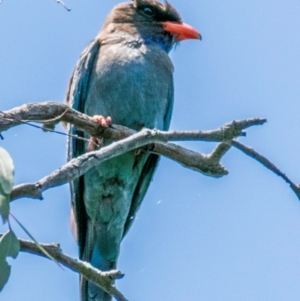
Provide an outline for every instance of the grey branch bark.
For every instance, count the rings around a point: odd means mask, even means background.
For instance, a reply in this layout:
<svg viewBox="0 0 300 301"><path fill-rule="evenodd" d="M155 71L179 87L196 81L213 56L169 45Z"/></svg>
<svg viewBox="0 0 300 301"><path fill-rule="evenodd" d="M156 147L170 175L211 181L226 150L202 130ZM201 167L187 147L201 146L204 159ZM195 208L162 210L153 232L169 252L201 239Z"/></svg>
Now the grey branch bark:
<svg viewBox="0 0 300 301"><path fill-rule="evenodd" d="M42 194L47 189L67 183L86 173L89 169L104 161L139 148L143 151L155 153L169 158L186 167L212 177L220 177L229 173L220 162L222 158L232 146L254 159L285 180L300 200L300 186L295 184L281 171L265 157L249 147L242 144L234 139L246 135L244 130L252 126L263 124L267 120L258 118L230 122L221 128L209 131L172 131L166 132L157 130L143 129L139 133L128 128L114 124L109 127L103 127L93 121L91 117L76 111L63 104L54 102L28 104L0 113L0 138L2 137L1 133L15 126L35 122L43 124L43 130L53 131L56 124L60 122L69 123L91 135L111 139L113 143L98 150L90 152L70 161L47 176L34 183L21 184L14 187L11 196L11 201L23 197L42 199ZM63 265L81 274L87 279L93 282L120 301L128 300L112 285L114 280L123 276L119 271L102 272L94 268L88 263L74 259L62 253L58 245L42 245L51 256ZM219 142L211 154L202 154L173 143L171 141L204 141ZM36 245L30 241L20 240L21 250L41 256L46 257Z"/></svg>
<svg viewBox="0 0 300 301"><path fill-rule="evenodd" d="M15 186L11 195L11 201L23 197L29 197L41 199L43 191L56 186L59 186L71 181L87 172L91 168L100 163L129 151L154 143L153 151L167 156L189 167L190 163L193 169L205 173L210 167L210 172L215 176L220 176L227 173L225 169L216 161L212 162L211 158L186 149L178 145L168 144L164 142L165 140L164 132L153 130L145 129L119 141L114 142L107 146L95 151L89 152L77 158L73 159L49 175L35 183L23 184Z"/></svg>
<svg viewBox="0 0 300 301"><path fill-rule="evenodd" d="M115 270L108 271L106 272L102 272L97 269L93 267L87 262L75 259L63 253L60 248L59 244L41 244L42 247L59 263L75 272L79 273L88 280L93 282L104 290L111 295L115 297L116 300L121 301L128 301L122 294L120 291L118 291L114 285L114 280L122 278L123 274L119 271ZM29 241L25 240L19 239L21 251L31 253L49 259L34 242Z"/></svg>
<svg viewBox="0 0 300 301"><path fill-rule="evenodd" d="M55 124L60 122L73 124L78 129L84 131L92 136L100 136L113 140L119 140L127 137L135 133L135 131L119 125L113 125L108 128L104 127L93 121L91 117L77 111L64 104L56 102L44 102L42 103L35 103L25 104L7 111L0 112L0 133L5 131L15 126L32 122L42 123L44 126L43 128L47 130L52 130ZM238 136L244 136L243 130L251 126L263 124L267 120L258 118L254 118L243 121L239 121L226 124L223 128L210 131L170 131L165 135L165 139L169 141L181 140L182 141L188 140L211 141L215 141L215 142L232 139Z"/></svg>
<svg viewBox="0 0 300 301"><path fill-rule="evenodd" d="M15 186L11 196L11 201L23 197L28 197L42 199L42 193L47 189L64 184L75 179L97 164L126 152L137 148L146 147L145 151L152 152L169 158L177 162L186 167L212 177L220 177L229 173L219 162L232 145L259 162L289 183L292 189L300 200L300 187L294 183L282 172L266 158L252 149L234 140L235 138L246 135L244 131L248 127L262 124L267 121L265 119L255 118L239 121L233 121L218 129L207 131L171 131L167 132L145 129L138 133L128 128L114 124L109 127L103 127L92 120L92 118L73 109L61 103L53 102L27 104L4 112L0 112L0 133L5 131L12 127L22 124L32 122L42 123L45 130L54 131L54 127L58 122L69 123L93 136L99 136L115 141L114 143L99 150L87 153L77 158L72 160L54 172L35 183L22 184ZM203 141L220 142L213 151L212 153L207 155L196 152L168 141L189 141Z"/></svg>

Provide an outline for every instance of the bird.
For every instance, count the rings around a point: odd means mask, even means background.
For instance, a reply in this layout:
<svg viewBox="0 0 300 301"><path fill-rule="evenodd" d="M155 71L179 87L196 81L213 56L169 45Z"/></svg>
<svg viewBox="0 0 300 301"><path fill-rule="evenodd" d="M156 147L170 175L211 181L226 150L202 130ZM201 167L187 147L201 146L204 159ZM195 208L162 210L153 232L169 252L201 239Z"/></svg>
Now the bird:
<svg viewBox="0 0 300 301"><path fill-rule="evenodd" d="M137 131L146 128L165 130L169 129L173 106L174 92L173 75L174 67L168 54L175 45L186 39L201 39L200 33L193 27L183 22L177 10L167 2L162 3L156 0L133 0L128 2L117 4L108 15L99 33L84 49L73 71L66 96L66 103L71 107L90 116L111 116L100 120L125 126ZM79 247L79 258L102 271L116 269L121 243L132 224L152 179L159 160L158 155L144 151L131 151L97 165L71 183L71 226ZM81 301L110 301L112 297L93 283L80 277ZM87 151L88 143L82 139L78 139L74 136L87 137L85 133L69 125L68 160L78 157ZM104 146L112 142L108 139L103 139L102 144Z"/></svg>

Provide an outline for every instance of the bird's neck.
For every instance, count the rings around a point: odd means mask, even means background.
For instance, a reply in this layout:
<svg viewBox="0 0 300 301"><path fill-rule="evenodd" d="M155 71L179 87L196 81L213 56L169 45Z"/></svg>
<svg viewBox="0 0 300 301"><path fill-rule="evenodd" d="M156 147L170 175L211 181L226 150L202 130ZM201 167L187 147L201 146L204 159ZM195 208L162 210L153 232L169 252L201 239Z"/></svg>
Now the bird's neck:
<svg viewBox="0 0 300 301"><path fill-rule="evenodd" d="M122 27L116 26L110 25L106 30L100 31L99 38L102 44L109 43L118 43L133 44L131 45L138 44L151 45L151 46L155 45L168 53L171 51L175 43L174 38L172 35L161 32L156 32L145 30L138 30L133 26L130 28L128 25L126 32Z"/></svg>
<svg viewBox="0 0 300 301"><path fill-rule="evenodd" d="M158 35L154 35L156 36L146 34L142 34L141 36L144 41L145 44L155 44L168 53L171 51L174 45L173 38L169 35L162 35L164 34Z"/></svg>

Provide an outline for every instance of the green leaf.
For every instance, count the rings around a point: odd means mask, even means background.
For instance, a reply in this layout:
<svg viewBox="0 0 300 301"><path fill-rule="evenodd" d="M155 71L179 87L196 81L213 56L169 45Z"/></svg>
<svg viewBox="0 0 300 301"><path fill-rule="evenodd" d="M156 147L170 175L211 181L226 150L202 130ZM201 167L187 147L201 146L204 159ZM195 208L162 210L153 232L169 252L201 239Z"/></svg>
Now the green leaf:
<svg viewBox="0 0 300 301"><path fill-rule="evenodd" d="M0 186L5 194L10 194L12 190L14 181L14 167L12 158L6 150L0 147Z"/></svg>
<svg viewBox="0 0 300 301"><path fill-rule="evenodd" d="M11 266L7 263L6 258L9 257L16 258L20 250L20 245L19 241L13 231L11 229L3 235L1 236L0 241L0 292L1 292L8 280L11 272Z"/></svg>
<svg viewBox="0 0 300 301"><path fill-rule="evenodd" d="M2 218L3 223L5 223L8 219L10 208L10 195L4 194L1 189L1 186L0 189L0 214Z"/></svg>
<svg viewBox="0 0 300 301"><path fill-rule="evenodd" d="M9 154L6 150L0 147L0 214L4 223L7 221L9 213L10 194L13 188L14 178L14 167L12 159Z"/></svg>
<svg viewBox="0 0 300 301"><path fill-rule="evenodd" d="M4 260L0 260L0 292L1 292L8 280L10 275L11 270L11 266L3 259Z"/></svg>
<svg viewBox="0 0 300 301"><path fill-rule="evenodd" d="M20 245L19 241L16 236L12 230L10 230L7 232L1 237L0 242L0 261L6 259L4 258L9 257L16 258L20 250Z"/></svg>

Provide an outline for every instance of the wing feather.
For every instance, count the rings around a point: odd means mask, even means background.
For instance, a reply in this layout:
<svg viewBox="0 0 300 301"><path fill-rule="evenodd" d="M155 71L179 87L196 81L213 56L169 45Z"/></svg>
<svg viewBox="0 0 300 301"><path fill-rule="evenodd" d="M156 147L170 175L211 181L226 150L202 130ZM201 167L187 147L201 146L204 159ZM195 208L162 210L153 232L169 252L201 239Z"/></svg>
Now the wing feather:
<svg viewBox="0 0 300 301"><path fill-rule="evenodd" d="M135 189L132 200L131 205L127 219L125 223L123 235L123 238L127 233L134 220L135 215L139 208L151 182L156 169L159 162L160 157L155 154L150 154L144 166L138 183ZM174 92L173 79L169 88L168 103L168 107L165 114L164 121L164 126L163 130L168 130L170 125L171 117L173 108L174 98Z"/></svg>
<svg viewBox="0 0 300 301"><path fill-rule="evenodd" d="M72 76L70 80L69 87L66 98L67 104L77 111L84 112L85 101L88 90L90 77L91 72L100 47L100 42L96 39L89 43L82 53L76 65ZM87 216L83 200L84 182L84 177L82 176L72 182L70 186L72 207L74 219L72 227L76 233L74 233L79 247L79 257L82 258L84 249L87 227ZM68 143L68 160L77 157L86 152L86 147L84 141L79 139L69 138ZM82 137L85 135L82 131L78 131L72 125L69 129L69 133Z"/></svg>

